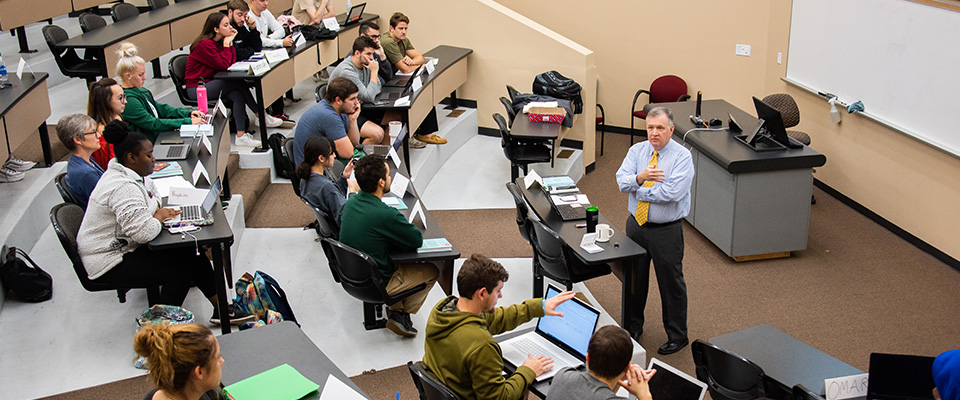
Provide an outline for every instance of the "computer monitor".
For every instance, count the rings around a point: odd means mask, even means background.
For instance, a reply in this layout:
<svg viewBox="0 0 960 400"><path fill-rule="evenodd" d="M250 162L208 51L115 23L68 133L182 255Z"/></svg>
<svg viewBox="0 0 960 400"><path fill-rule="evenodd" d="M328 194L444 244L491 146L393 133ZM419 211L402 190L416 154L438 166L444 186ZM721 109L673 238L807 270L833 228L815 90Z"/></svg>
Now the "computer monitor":
<svg viewBox="0 0 960 400"><path fill-rule="evenodd" d="M770 137L774 140L786 147L794 148L797 146L790 143L783 121L782 115L779 111L768 105L758 98L753 96L753 99L758 116L763 122L763 126Z"/></svg>

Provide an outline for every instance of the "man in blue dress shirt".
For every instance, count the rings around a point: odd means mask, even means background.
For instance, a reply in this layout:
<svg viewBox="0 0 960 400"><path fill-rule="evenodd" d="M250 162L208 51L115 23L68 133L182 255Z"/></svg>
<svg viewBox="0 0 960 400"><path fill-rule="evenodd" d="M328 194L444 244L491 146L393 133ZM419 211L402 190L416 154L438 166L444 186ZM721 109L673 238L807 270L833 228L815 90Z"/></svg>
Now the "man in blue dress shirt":
<svg viewBox="0 0 960 400"><path fill-rule="evenodd" d="M686 287L682 271L683 246L682 219L689 214L691 198L690 191L694 170L690 151L671 139L674 129L672 114L667 108L657 107L649 111L646 120L648 140L634 145L630 148L616 176L620 191L629 194L628 203L629 216L626 223L626 235L646 249L648 254L639 262L635 279L639 302L637 315L633 316L632 323L624 323L636 340L642 333L649 278L649 263L652 258L661 296L663 321L669 341L658 349L658 353L665 355L677 352L689 343L687 335L687 304Z"/></svg>

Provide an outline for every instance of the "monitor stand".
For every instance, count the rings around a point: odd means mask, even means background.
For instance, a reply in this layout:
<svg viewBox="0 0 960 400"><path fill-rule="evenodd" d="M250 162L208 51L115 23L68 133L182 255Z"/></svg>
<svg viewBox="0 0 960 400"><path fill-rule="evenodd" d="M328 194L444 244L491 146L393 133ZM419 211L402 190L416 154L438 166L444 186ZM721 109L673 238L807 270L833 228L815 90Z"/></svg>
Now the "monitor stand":
<svg viewBox="0 0 960 400"><path fill-rule="evenodd" d="M754 145L749 144L746 140L747 135L739 135L735 137L739 143L757 152L781 150L788 149L785 146L774 140L773 140L766 136L758 136L755 141Z"/></svg>

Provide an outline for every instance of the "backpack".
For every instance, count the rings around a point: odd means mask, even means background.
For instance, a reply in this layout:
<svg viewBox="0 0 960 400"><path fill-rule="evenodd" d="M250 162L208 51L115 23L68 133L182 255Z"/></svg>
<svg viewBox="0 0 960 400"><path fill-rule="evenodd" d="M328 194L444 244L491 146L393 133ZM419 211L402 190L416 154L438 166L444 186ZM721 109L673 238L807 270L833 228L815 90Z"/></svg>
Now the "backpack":
<svg viewBox="0 0 960 400"><path fill-rule="evenodd" d="M287 155L284 148L283 143L286 137L282 134L278 133L273 133L268 138L268 145L272 151L273 155L273 160L277 171L277 175L292 180L296 178L295 174L296 166L290 161L293 155Z"/></svg>
<svg viewBox="0 0 960 400"><path fill-rule="evenodd" d="M253 276L246 272L237 282L235 287L237 295L235 302L244 311L255 315L259 320L263 320L267 325L285 320L297 323L284 291L280 287L277 281L262 271L257 271Z"/></svg>
<svg viewBox="0 0 960 400"><path fill-rule="evenodd" d="M34 303L42 302L48 300L52 297L53 284L51 275L44 271L21 249L10 247L8 252L4 246L5 252L0 260L0 282L6 290L12 290L17 298L23 301Z"/></svg>
<svg viewBox="0 0 960 400"><path fill-rule="evenodd" d="M582 113L583 104L581 94L581 86L573 80L562 75L556 71L549 71L536 76L532 86L533 92L537 94L545 95L557 98L570 100L574 108L574 113L578 114Z"/></svg>
<svg viewBox="0 0 960 400"><path fill-rule="evenodd" d="M317 41L336 38L338 34L334 31L330 30L323 26L316 26L303 24L296 27L306 40L313 41Z"/></svg>

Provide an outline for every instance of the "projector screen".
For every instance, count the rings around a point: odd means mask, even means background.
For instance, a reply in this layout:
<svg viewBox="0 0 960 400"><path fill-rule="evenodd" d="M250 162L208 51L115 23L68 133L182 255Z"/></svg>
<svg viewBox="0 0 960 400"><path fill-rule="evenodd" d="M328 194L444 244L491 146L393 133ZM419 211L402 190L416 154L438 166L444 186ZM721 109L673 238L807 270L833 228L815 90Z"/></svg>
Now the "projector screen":
<svg viewBox="0 0 960 400"><path fill-rule="evenodd" d="M787 72L788 79L816 91L834 93L846 104L861 100L869 116L902 132L960 157L960 97L956 93L960 88L960 12L905 0L793 0Z"/></svg>

